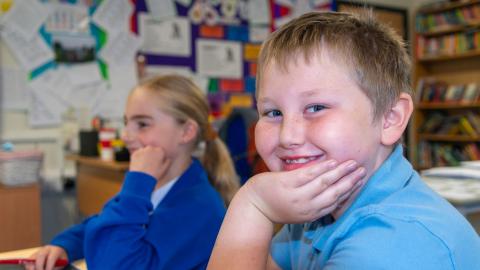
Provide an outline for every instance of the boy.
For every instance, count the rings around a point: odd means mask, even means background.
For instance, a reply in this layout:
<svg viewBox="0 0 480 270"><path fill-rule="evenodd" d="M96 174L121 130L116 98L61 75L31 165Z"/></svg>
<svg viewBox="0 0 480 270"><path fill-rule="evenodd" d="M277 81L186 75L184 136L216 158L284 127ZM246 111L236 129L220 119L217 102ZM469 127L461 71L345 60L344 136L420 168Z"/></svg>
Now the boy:
<svg viewBox="0 0 480 270"><path fill-rule="evenodd" d="M345 13L318 13L312 12L293 20L278 30L263 44L259 60L257 83L257 99L260 118L255 132L257 149L272 172L256 175L243 186L231 203L216 242L209 264L209 269L476 269L480 269L480 241L478 235L459 212L425 185L403 155L403 149L399 142L413 110L409 75L410 69L409 57L401 41L392 30L368 17L361 18ZM272 239L274 222L289 223ZM352 195L343 188L338 188L340 184L352 187Z"/></svg>

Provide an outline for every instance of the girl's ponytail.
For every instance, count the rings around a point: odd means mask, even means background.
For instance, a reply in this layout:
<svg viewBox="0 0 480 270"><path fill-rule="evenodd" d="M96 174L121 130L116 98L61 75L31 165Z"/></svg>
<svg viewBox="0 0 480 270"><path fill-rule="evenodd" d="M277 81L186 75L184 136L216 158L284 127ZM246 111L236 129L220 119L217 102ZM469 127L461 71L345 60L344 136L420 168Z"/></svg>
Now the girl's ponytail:
<svg viewBox="0 0 480 270"><path fill-rule="evenodd" d="M239 179L229 152L226 146L220 138L215 134L214 136L210 135L207 136L205 149L202 161L207 172L211 183L221 195L227 206L239 188Z"/></svg>

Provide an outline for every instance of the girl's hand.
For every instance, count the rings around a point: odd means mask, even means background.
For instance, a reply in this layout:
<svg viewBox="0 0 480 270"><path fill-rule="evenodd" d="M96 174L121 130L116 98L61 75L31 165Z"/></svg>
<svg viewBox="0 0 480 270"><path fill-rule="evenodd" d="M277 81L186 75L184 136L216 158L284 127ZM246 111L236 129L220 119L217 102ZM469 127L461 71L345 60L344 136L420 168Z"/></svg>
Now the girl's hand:
<svg viewBox="0 0 480 270"><path fill-rule="evenodd" d="M51 245L47 245L42 247L36 252L30 256L31 259L35 259L35 264L29 264L24 267L28 270L50 270L55 269L54 265L57 259L68 259L66 251L62 247Z"/></svg>
<svg viewBox="0 0 480 270"><path fill-rule="evenodd" d="M335 210L342 202L346 201L349 197L363 182L361 180L365 175L365 169L361 167L353 160L347 161L338 165L336 161L332 160L328 160L311 166L290 171L284 172L269 172L256 175L247 182L245 188L246 195L251 203L271 221L277 223L300 223L313 221Z"/></svg>
<svg viewBox="0 0 480 270"><path fill-rule="evenodd" d="M130 171L134 171L143 172L153 176L158 180L164 175L171 163L170 159L165 157L165 153L162 149L158 147L146 146L146 147L136 150L131 156L129 167Z"/></svg>

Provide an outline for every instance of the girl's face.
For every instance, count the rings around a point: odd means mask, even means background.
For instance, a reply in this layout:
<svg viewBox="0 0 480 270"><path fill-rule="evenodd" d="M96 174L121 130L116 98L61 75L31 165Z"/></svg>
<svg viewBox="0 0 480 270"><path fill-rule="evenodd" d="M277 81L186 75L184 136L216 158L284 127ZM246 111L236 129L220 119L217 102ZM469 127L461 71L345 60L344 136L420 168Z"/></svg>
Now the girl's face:
<svg viewBox="0 0 480 270"><path fill-rule="evenodd" d="M381 139L382 133L382 126L381 121L373 122L373 111L372 104L368 98L349 75L349 70L325 52L321 56L315 55L308 64L301 58L289 64L287 73L274 62L270 63L267 67L261 82L257 105L260 117L256 127L255 138L257 149L271 171L293 170L317 162L328 159L334 159L341 162L351 159L356 160L359 164L367 169L367 175L371 174L383 161L385 157Z"/></svg>
<svg viewBox="0 0 480 270"><path fill-rule="evenodd" d="M136 88L130 96L127 102L124 115L125 127L122 134L122 138L131 154L137 150L146 146L154 146L163 149L167 158L173 159L183 151L185 143L182 141L184 129L182 124L178 123L178 121L170 115L160 110L161 105L153 92L140 88Z"/></svg>

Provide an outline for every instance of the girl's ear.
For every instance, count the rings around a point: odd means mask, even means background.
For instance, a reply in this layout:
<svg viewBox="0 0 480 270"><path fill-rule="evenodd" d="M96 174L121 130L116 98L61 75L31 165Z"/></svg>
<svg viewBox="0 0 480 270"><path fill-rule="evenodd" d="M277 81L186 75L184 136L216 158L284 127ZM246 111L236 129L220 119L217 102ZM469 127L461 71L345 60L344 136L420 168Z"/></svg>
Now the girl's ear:
<svg viewBox="0 0 480 270"><path fill-rule="evenodd" d="M408 124L411 115L413 110L413 103L412 99L410 95L406 93L401 93L397 101L390 110L385 113L383 119L382 136L381 138L382 144L389 146L393 145L400 139Z"/></svg>
<svg viewBox="0 0 480 270"><path fill-rule="evenodd" d="M188 119L183 125L183 131L181 141L186 144L190 143L191 142L196 139L198 132L199 128L198 123L191 119Z"/></svg>

